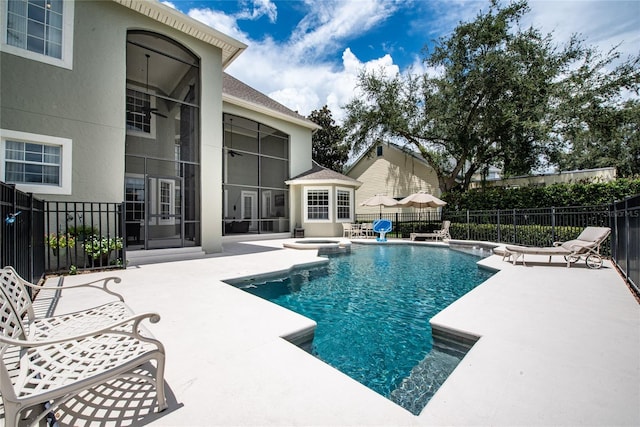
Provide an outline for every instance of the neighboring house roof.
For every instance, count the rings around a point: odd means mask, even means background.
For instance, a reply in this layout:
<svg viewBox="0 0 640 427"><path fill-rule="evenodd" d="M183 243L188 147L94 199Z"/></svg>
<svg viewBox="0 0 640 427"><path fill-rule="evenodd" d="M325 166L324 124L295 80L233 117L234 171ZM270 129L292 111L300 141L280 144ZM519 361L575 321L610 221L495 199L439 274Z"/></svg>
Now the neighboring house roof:
<svg viewBox="0 0 640 427"><path fill-rule="evenodd" d="M371 153L377 146L382 145L386 147L390 147L403 152L407 155L429 166L428 162L422 157L419 153L412 151L404 146L399 145L392 142L386 142L384 143L378 143L374 144L362 153L356 160L346 167L345 172L347 174L361 161L371 154Z"/></svg>
<svg viewBox="0 0 640 427"><path fill-rule="evenodd" d="M338 184L351 186L357 188L361 186L362 182L322 166L313 160L311 169L296 176L285 182L287 185L298 184L296 185L311 184Z"/></svg>
<svg viewBox="0 0 640 427"><path fill-rule="evenodd" d="M223 73L223 101L256 111L294 123L313 130L322 128L312 121L307 119L303 116L281 104L264 94L237 79L226 73Z"/></svg>
<svg viewBox="0 0 640 427"><path fill-rule="evenodd" d="M113 1L152 19L186 34L199 40L217 47L222 50L222 65L224 69L247 48L247 45L188 16L158 1L140 0L113 0Z"/></svg>

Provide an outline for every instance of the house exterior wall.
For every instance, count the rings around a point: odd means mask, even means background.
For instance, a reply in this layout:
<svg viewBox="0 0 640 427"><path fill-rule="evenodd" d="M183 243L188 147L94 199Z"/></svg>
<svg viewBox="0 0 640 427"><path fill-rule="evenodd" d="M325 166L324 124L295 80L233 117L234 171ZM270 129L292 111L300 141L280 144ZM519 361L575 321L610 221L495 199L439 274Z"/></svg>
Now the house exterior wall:
<svg viewBox="0 0 640 427"><path fill-rule="evenodd" d="M369 156L364 156L347 172L347 176L358 180L364 184L356 191L355 203L357 214L371 214L380 212L380 207L359 206L363 201L377 194L383 194L396 198L405 197L420 190L424 190L436 196L440 195L437 176L434 170L424 162L406 153L392 145L383 145L382 156L376 156L376 149L372 149ZM410 210L414 208L382 208L387 212L399 212L403 210Z"/></svg>
<svg viewBox="0 0 640 427"><path fill-rule="evenodd" d="M45 200L119 202L124 200L125 119L126 65L126 45L127 31L131 29L147 30L167 36L186 46L201 58L201 137L202 208L202 247L205 252L216 252L222 249L221 223L222 105L222 53L220 49L191 37L115 3L104 1L75 1L73 37L73 69L69 70L2 52L0 59L1 90L0 111L0 128L17 131L67 138L72 141L71 190L67 195L34 193Z"/></svg>
<svg viewBox="0 0 640 427"><path fill-rule="evenodd" d="M295 201L300 212L300 216L295 221L305 232L305 237L341 237L343 234L343 223L350 223L355 221L355 210L353 205L350 213L351 219L338 219L337 198L337 194L338 190L347 191L351 192L352 201L355 199L355 191L357 186L351 183L345 182L327 182L319 179L317 183L307 182L291 185L291 193L295 193ZM329 220L307 220L305 216L305 192L313 189L328 190L329 194L330 217Z"/></svg>

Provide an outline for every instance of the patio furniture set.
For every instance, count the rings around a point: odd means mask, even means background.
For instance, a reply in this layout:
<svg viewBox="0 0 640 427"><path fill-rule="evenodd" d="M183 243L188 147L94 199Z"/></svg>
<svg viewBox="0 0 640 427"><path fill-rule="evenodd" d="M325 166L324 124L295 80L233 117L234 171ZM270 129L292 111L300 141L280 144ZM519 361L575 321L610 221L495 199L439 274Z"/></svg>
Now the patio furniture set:
<svg viewBox="0 0 640 427"><path fill-rule="evenodd" d="M375 234L373 230L373 223L342 223L343 229L343 237L352 238L374 238Z"/></svg>
<svg viewBox="0 0 640 427"><path fill-rule="evenodd" d="M5 426L16 427L29 408L36 409L34 418L29 417L30 425L38 425L43 418L50 416L58 407L84 391L116 379L130 377L150 382L156 388L158 413L167 408L164 390L164 375L165 353L163 344L141 325L144 319L156 324L160 318L157 313L144 313L136 314L125 304L122 296L108 288L109 281L119 282L118 278L110 278L72 286L57 286L55 290L63 289L94 288L116 297L116 301L76 312L49 317L36 317L29 289L33 292L52 288L35 285L21 278L12 267L3 267L0 276L0 391L4 408ZM155 375L140 374L137 369L153 360L156 366Z"/></svg>

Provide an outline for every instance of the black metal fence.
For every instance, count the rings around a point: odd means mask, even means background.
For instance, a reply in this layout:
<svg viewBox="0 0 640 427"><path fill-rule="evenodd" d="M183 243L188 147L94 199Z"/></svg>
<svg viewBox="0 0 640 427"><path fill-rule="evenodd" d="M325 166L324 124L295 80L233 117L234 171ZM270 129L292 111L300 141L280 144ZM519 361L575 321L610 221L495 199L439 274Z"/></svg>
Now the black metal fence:
<svg viewBox="0 0 640 427"><path fill-rule="evenodd" d="M630 286L640 296L640 195L635 196L616 203L611 205L612 249L612 259Z"/></svg>
<svg viewBox="0 0 640 427"><path fill-rule="evenodd" d="M610 226L610 205L569 207L557 208L519 209L480 211L446 212L444 217L452 222L450 232L453 239L468 240L476 240L535 246L551 246L553 242L574 239L586 226ZM603 248L605 255L610 253L610 246L607 242Z"/></svg>
<svg viewBox="0 0 640 427"><path fill-rule="evenodd" d="M392 213L357 215L357 222L371 222L378 217L391 220L395 226L392 236L407 238L411 232L430 232L441 228L442 220L451 220L450 231L452 239L484 241L535 246L552 246L553 242L574 239L586 226L600 226L611 227L611 207L606 205L576 207L525 209L462 211L445 211L442 215L438 212ZM611 255L611 240L607 240L601 249L604 255Z"/></svg>
<svg viewBox="0 0 640 427"><path fill-rule="evenodd" d="M9 265L13 266L20 275L31 282L37 282L44 275L45 269L44 244L44 202L33 197L33 195L16 190L15 186L0 182L0 216L2 223L0 227L0 260L3 267Z"/></svg>
<svg viewBox="0 0 640 427"><path fill-rule="evenodd" d="M46 270L57 272L124 267L126 264L126 253L123 235L124 216L122 203L92 202L45 202L45 220Z"/></svg>
<svg viewBox="0 0 640 427"><path fill-rule="evenodd" d="M401 237L408 238L410 233L419 232L432 232L437 229L440 229L442 220L440 211L421 211L401 213L390 213L382 211L376 214L356 214L356 221L359 223L371 223L377 219L386 219L392 221L393 225L393 229L391 233L386 234L390 237Z"/></svg>

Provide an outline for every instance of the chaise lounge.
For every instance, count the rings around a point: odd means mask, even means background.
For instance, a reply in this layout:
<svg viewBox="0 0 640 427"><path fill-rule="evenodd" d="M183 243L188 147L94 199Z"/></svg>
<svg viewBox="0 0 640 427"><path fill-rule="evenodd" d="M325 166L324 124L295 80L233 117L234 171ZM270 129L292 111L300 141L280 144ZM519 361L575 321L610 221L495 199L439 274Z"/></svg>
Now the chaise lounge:
<svg viewBox="0 0 640 427"><path fill-rule="evenodd" d="M579 236L575 239L564 242L554 242L554 246L548 247L529 247L523 246L507 245L504 252L503 259L511 259L515 266L518 258L522 258L522 265L526 266L524 258L526 254L531 255L541 255L548 256L551 263L551 256L564 256L566 262L568 267L581 259L585 259L586 265L590 268L597 269L602 266L603 260L600 254L600 246L610 234L611 229L607 227L586 227Z"/></svg>
<svg viewBox="0 0 640 427"><path fill-rule="evenodd" d="M438 230L432 233L410 233L410 240L414 241L417 238L432 238L436 240L452 239L449 232L451 221L443 221L441 230Z"/></svg>

